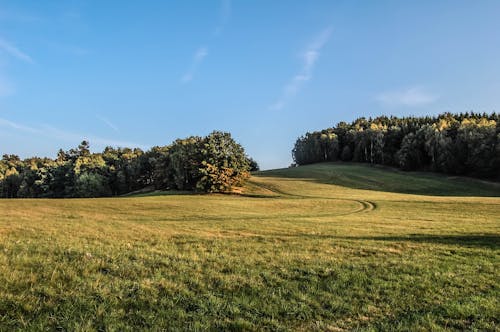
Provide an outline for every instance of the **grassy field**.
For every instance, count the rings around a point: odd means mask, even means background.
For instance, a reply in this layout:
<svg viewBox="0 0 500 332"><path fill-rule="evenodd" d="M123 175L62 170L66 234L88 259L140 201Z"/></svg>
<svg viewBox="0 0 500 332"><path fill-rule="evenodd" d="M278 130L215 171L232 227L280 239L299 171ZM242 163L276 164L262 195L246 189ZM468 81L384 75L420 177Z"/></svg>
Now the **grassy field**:
<svg viewBox="0 0 500 332"><path fill-rule="evenodd" d="M0 200L0 330L136 331L141 330L305 330L332 331L357 330L500 330L500 186L475 180L422 173L405 173L361 165L340 163L314 165L290 169L261 172L253 176L241 195L173 195L100 199L44 200Z"/></svg>

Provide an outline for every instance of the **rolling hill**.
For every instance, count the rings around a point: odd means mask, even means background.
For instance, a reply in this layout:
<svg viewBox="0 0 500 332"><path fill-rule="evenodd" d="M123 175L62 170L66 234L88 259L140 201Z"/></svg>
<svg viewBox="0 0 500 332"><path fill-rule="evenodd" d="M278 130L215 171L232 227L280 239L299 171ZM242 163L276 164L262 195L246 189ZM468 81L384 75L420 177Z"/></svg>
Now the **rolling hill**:
<svg viewBox="0 0 500 332"><path fill-rule="evenodd" d="M365 330L494 330L499 328L500 189L497 183L425 173L409 173L357 164L325 163L256 173L238 195L152 195L145 197L51 200L0 200L0 330L194 330L316 330L320 331Z"/></svg>

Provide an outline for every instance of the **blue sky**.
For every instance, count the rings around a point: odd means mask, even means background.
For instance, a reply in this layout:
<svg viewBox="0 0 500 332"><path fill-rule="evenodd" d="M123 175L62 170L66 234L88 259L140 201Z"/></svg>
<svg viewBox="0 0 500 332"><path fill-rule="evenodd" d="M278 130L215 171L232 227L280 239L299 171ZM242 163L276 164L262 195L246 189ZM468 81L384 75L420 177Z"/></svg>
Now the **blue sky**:
<svg viewBox="0 0 500 332"><path fill-rule="evenodd" d="M285 167L291 163L291 150L296 138L307 131L322 129L361 116L434 114L445 111L500 111L500 1L236 1L10 1L0 0L0 154L13 153L25 157L36 155L54 157L59 148L69 149L88 138L95 152L108 145L149 147L168 144L176 138L207 134L213 130L229 131L264 168Z"/></svg>

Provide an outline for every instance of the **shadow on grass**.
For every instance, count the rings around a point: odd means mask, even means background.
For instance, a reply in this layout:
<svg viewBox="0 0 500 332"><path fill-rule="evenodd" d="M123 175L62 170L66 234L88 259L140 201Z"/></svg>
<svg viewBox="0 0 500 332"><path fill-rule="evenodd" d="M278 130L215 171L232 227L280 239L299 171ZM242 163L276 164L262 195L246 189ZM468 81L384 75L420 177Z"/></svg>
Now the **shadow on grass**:
<svg viewBox="0 0 500 332"><path fill-rule="evenodd" d="M465 177L453 176L430 172L407 172L388 167L375 165L373 166L361 163L327 162L291 168L257 172L252 175L264 178L268 177L294 179L298 179L323 184L330 184L355 189L420 195L443 196L467 196L490 197L500 197L500 183Z"/></svg>
<svg viewBox="0 0 500 332"><path fill-rule="evenodd" d="M162 196L183 195L192 195L199 194L192 191L186 191L170 190L167 190L163 191L148 191L136 193L137 192L129 193L119 196L120 197L127 198L148 197Z"/></svg>
<svg viewBox="0 0 500 332"><path fill-rule="evenodd" d="M470 235L439 235L415 234L414 235L402 236L391 236L369 237L342 237L342 239L351 240L367 240L391 242L411 242L420 243L441 244L474 247L483 247L497 250L500 249L500 235L493 234L477 235L478 234Z"/></svg>
<svg viewBox="0 0 500 332"><path fill-rule="evenodd" d="M288 239L295 239L313 241L330 241L341 245L346 242L349 247L362 247L368 241L372 241L381 242L380 245L391 245L405 243L411 243L437 245L446 245L465 248L475 248L496 250L500 250L500 235L492 234L479 235L475 234L471 235L435 235L421 234L394 236L342 236L322 234L299 234L277 233L265 233L261 234L254 234L248 237L260 242L265 242L270 241L274 244L277 240L284 241Z"/></svg>

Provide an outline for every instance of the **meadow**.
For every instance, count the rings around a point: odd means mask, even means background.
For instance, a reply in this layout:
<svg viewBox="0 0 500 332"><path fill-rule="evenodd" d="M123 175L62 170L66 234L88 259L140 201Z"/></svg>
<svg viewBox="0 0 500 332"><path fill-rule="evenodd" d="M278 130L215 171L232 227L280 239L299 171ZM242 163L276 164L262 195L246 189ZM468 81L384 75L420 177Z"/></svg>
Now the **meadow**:
<svg viewBox="0 0 500 332"><path fill-rule="evenodd" d="M346 163L323 163L294 168L254 173L248 183L236 194L195 195L183 193L158 193L136 197L85 199L0 199L0 330L125 331L149 330L320 331L435 330L500 330L500 185L473 179L426 173L410 172Z"/></svg>

